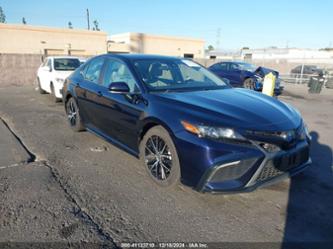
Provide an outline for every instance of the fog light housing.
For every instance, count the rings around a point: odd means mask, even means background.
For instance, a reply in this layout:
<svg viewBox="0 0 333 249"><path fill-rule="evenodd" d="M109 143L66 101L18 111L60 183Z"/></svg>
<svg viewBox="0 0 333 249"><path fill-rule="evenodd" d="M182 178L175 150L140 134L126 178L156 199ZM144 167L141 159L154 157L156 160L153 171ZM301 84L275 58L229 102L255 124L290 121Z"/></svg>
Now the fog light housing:
<svg viewBox="0 0 333 249"><path fill-rule="evenodd" d="M217 166L208 179L208 182L213 183L223 182L226 181L235 180L240 178L248 172L255 164L258 160L258 158L251 158L249 159L241 160L223 164L219 166Z"/></svg>

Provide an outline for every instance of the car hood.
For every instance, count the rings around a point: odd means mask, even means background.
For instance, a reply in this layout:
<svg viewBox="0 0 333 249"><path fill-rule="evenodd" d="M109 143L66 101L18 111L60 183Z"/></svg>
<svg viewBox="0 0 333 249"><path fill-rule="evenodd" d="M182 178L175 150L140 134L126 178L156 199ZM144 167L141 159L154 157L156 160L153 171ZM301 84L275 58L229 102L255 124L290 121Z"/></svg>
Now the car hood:
<svg viewBox="0 0 333 249"><path fill-rule="evenodd" d="M277 77L279 77L279 72L269 68L262 67L258 67L254 72L254 74L259 75L257 76L263 77L271 72Z"/></svg>
<svg viewBox="0 0 333 249"><path fill-rule="evenodd" d="M228 127L250 130L275 131L283 131L298 128L302 121L300 114L292 107L276 99L251 90L230 88L230 89L186 92L171 92L158 94L158 97L163 99L164 103L175 108L175 111L182 112L184 116L188 115L192 119L198 122L208 125L218 125Z"/></svg>

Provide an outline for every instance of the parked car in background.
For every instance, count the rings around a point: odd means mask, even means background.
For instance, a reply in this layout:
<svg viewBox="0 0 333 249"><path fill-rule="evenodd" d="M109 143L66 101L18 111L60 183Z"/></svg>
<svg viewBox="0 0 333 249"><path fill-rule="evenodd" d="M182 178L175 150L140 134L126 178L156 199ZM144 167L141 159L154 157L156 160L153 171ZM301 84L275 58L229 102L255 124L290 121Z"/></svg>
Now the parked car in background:
<svg viewBox="0 0 333 249"><path fill-rule="evenodd" d="M275 89L274 91L275 95L280 95L283 89L280 82L279 73L271 69L263 67L258 67L252 64L247 63L243 62L219 62L210 66L209 69L220 77L225 78L229 80L231 85L235 87L242 87L258 91L261 91L263 86L263 80L266 74L272 72L276 77Z"/></svg>
<svg viewBox="0 0 333 249"><path fill-rule="evenodd" d="M315 65L299 65L292 69L290 73L293 75L294 74L310 74L308 75L315 74L319 74L324 72L324 70ZM303 66L303 70L302 72L302 68Z"/></svg>
<svg viewBox="0 0 333 249"><path fill-rule="evenodd" d="M160 186L169 187L181 182L203 192L244 191L252 190L260 186L274 182L299 172L310 164L309 149L310 137L301 115L293 107L278 100L250 90L233 88L204 67L188 59L160 56L133 54L121 55L109 54L97 56L89 60L64 81L63 100L70 127L75 131L86 129L141 159L142 166L152 180Z"/></svg>
<svg viewBox="0 0 333 249"><path fill-rule="evenodd" d="M37 73L37 82L40 94L51 93L55 102L61 101L62 97L62 92L63 84L66 78L76 69L80 66L80 61L77 57L67 56L55 56L51 57L47 57L44 62L39 66Z"/></svg>
<svg viewBox="0 0 333 249"><path fill-rule="evenodd" d="M325 84L326 88L333 89L333 68L328 68L327 70L326 68L326 73L325 78L326 76L326 82Z"/></svg>
<svg viewBox="0 0 333 249"><path fill-rule="evenodd" d="M80 64L80 65L84 64L87 60L86 58L79 58Z"/></svg>

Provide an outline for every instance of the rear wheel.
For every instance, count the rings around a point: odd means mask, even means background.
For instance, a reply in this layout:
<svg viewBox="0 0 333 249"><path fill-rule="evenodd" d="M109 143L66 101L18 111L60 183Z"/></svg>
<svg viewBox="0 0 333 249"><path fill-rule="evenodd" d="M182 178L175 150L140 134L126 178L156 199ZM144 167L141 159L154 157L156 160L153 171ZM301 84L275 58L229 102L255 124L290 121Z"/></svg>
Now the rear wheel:
<svg viewBox="0 0 333 249"><path fill-rule="evenodd" d="M245 79L243 83L243 87L249 89L254 90L255 86L255 84L254 79L250 78L246 78L248 79Z"/></svg>
<svg viewBox="0 0 333 249"><path fill-rule="evenodd" d="M41 84L39 78L37 78L38 90L40 94L46 94L46 90L45 92L41 87Z"/></svg>
<svg viewBox="0 0 333 249"><path fill-rule="evenodd" d="M180 181L180 165L177 151L175 146L168 132L161 126L153 126L145 135L140 144L140 158L148 174L153 181L160 186L165 187L171 187L177 185Z"/></svg>
<svg viewBox="0 0 333 249"><path fill-rule="evenodd" d="M80 115L78 106L74 98L72 96L66 103L66 112L68 121L70 126L73 130L77 132L85 130L84 129L84 127L82 123Z"/></svg>

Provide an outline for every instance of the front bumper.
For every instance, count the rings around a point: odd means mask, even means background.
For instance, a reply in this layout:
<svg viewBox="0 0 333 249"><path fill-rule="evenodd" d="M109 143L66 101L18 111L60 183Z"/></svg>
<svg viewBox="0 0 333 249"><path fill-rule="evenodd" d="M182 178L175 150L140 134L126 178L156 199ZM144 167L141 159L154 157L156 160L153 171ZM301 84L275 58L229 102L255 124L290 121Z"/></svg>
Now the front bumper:
<svg viewBox="0 0 333 249"><path fill-rule="evenodd" d="M211 181L215 178L218 179L217 174L221 175L228 174L228 171L235 170L240 165L233 162L212 167L203 177L200 181L196 189L201 192L223 193L232 192L247 192L252 191L259 187L270 185L301 172L303 170L312 163L309 153L309 144L304 141L291 150L272 153L268 153L264 152L265 155L263 159L253 159L251 163L253 164L248 166L245 173L239 177L235 173L236 178L232 175L223 181ZM229 167L234 167L234 169L226 169Z"/></svg>
<svg viewBox="0 0 333 249"><path fill-rule="evenodd" d="M199 192L226 193L245 192L252 191L261 186L266 186L296 174L304 169L311 164L311 159L309 155L310 140L309 139L298 142L294 147L288 150L282 150L275 152L268 152L254 142L250 145L238 144L230 144L212 141L204 141L200 138L196 138L192 135L187 135L183 132L182 139L177 139L177 149L180 150L179 155L181 160L182 180L184 184L192 186Z"/></svg>

